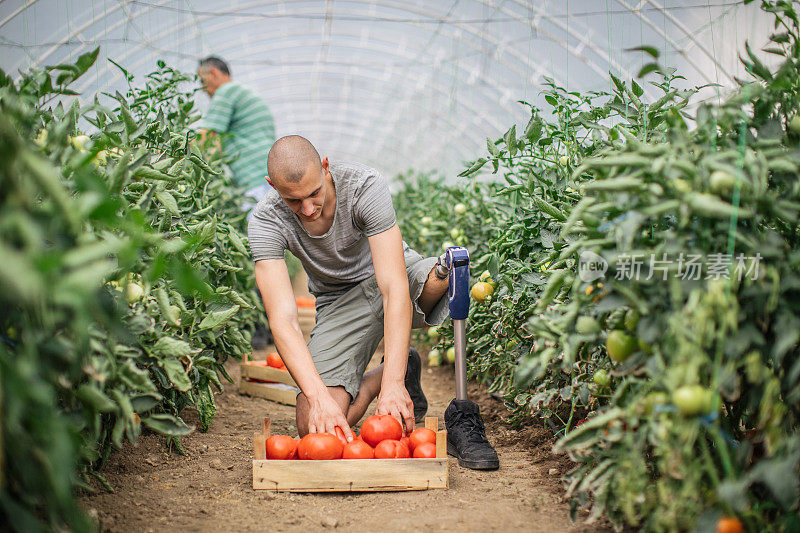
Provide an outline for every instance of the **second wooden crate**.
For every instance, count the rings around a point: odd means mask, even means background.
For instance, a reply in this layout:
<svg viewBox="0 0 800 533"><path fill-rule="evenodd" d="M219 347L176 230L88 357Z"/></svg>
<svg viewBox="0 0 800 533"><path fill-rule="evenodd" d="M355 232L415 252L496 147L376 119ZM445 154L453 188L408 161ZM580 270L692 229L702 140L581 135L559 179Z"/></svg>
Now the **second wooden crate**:
<svg viewBox="0 0 800 533"><path fill-rule="evenodd" d="M250 361L245 357L240 365L241 376L239 390L240 394L244 394L265 399L292 406L296 405L296 397L300 390L288 371L262 365L263 361Z"/></svg>

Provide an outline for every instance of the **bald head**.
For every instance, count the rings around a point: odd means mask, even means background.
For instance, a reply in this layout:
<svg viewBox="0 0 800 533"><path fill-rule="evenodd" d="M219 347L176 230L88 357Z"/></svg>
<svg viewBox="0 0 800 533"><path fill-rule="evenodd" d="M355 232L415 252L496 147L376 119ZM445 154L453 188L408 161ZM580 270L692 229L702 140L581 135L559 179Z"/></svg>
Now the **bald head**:
<svg viewBox="0 0 800 533"><path fill-rule="evenodd" d="M319 154L312 144L305 138L297 135L290 135L278 139L273 145L268 154L268 174L270 179L293 183L299 183L308 172L321 169L321 162Z"/></svg>

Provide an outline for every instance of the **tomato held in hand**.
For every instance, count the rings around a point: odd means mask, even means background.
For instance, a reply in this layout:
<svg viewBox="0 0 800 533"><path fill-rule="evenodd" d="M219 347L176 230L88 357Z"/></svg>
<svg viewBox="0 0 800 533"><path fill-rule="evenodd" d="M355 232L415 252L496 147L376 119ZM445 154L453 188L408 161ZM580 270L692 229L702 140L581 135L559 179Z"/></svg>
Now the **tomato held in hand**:
<svg viewBox="0 0 800 533"><path fill-rule="evenodd" d="M423 427L414 430L409 437L410 443L410 449L412 452L420 445L424 443L432 443L435 447L436 439L436 434L433 430Z"/></svg>
<svg viewBox="0 0 800 533"><path fill-rule="evenodd" d="M297 441L288 435L271 435L266 442L266 454L268 459L283 460L295 459L297 456Z"/></svg>
<svg viewBox="0 0 800 533"><path fill-rule="evenodd" d="M407 446L398 440L387 439L382 441L375 447L374 454L376 459L410 458L410 452Z"/></svg>
<svg viewBox="0 0 800 533"><path fill-rule="evenodd" d="M349 443L348 442L345 435L343 431L339 426L335 426L335 435L339 440L342 444L344 446L345 446Z"/></svg>
<svg viewBox="0 0 800 533"><path fill-rule="evenodd" d="M413 454L413 458L436 458L436 445L429 442L423 442L417 446L414 450Z"/></svg>
<svg viewBox="0 0 800 533"><path fill-rule="evenodd" d="M401 424L395 418L390 415L372 415L366 419L362 426L361 432L361 436L364 441L371 446L376 447L382 440L400 440L403 435L403 430Z"/></svg>
<svg viewBox="0 0 800 533"><path fill-rule="evenodd" d="M374 449L361 439L355 439L346 445L345 445L343 450L342 457L344 459L370 459L374 458Z"/></svg>
<svg viewBox="0 0 800 533"><path fill-rule="evenodd" d="M302 438L298 446L298 457L302 460L326 460L339 459L342 457L343 445L337 437L328 433L320 433L316 434L309 434Z"/></svg>
<svg viewBox="0 0 800 533"><path fill-rule="evenodd" d="M285 366L279 354L275 352L267 354L267 365L274 368L280 369L285 367Z"/></svg>

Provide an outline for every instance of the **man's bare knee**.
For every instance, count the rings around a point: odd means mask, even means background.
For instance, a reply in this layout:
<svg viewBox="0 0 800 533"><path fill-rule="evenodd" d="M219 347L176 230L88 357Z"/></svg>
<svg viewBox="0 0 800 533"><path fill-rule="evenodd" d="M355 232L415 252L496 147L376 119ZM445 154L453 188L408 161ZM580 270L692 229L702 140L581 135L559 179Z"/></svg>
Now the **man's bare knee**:
<svg viewBox="0 0 800 533"><path fill-rule="evenodd" d="M299 436L302 437L308 434L308 421L309 403L307 398L303 393L299 393L296 399L296 423Z"/></svg>
<svg viewBox="0 0 800 533"><path fill-rule="evenodd" d="M296 422L299 436L302 437L309 433L309 418L310 404L306 396L302 392L297 396L296 407ZM340 407L344 416L346 417L350 402L350 394L340 385L335 387L328 387L328 390L334 400Z"/></svg>

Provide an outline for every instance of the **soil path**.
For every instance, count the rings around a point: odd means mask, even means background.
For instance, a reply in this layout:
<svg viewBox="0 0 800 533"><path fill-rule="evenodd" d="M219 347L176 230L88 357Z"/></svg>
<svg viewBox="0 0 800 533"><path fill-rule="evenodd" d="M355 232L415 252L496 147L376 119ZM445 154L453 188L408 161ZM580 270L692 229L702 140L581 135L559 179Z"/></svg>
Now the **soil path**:
<svg viewBox="0 0 800 533"><path fill-rule="evenodd" d="M294 408L237 394L237 386L229 384L217 397L218 412L208 433L195 432L184 439L185 456L167 452L164 438L153 434L143 435L136 446L129 445L111 457L103 473L116 492L112 494L101 489L83 497L83 505L98 518L101 531L184 532L307 531L334 527L344 531L487 531L497 529L546 533L598 531L598 527L571 523L559 478L570 462L549 452L552 441L544 430L529 429L521 432L509 429L501 422L504 411L500 403L483 393L477 385L471 385L471 397L481 405L489 438L499 453L502 468L493 472L477 472L458 467L457 461L450 457L450 489L386 493L322 494L269 493L252 490L252 437L264 415L271 417L273 432L296 435ZM429 415L443 418L445 408L454 395L453 367L423 368L423 387L429 399ZM238 384L238 363L231 361L226 367Z"/></svg>

